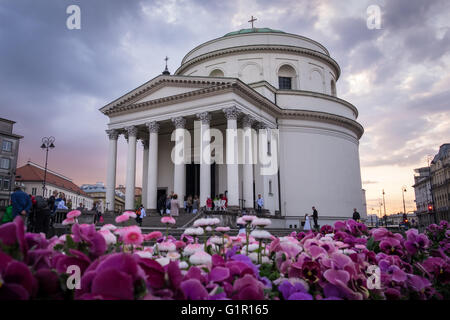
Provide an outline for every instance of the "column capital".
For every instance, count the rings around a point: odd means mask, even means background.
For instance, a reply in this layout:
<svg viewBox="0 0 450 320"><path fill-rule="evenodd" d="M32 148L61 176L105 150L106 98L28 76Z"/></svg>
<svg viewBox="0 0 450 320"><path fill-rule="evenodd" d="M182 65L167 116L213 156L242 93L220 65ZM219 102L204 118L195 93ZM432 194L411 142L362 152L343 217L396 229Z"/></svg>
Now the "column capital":
<svg viewBox="0 0 450 320"><path fill-rule="evenodd" d="M184 129L186 124L186 119L180 116L181 117L175 117L171 119L176 129Z"/></svg>
<svg viewBox="0 0 450 320"><path fill-rule="evenodd" d="M211 118L211 114L208 112L201 112L203 113L198 113L197 112L196 117L201 120L202 124L210 124Z"/></svg>
<svg viewBox="0 0 450 320"><path fill-rule="evenodd" d="M147 122L146 125L147 126L150 133L158 133L160 128L160 126L158 122L156 121L150 121L152 122Z"/></svg>
<svg viewBox="0 0 450 320"><path fill-rule="evenodd" d="M243 122L243 127L250 127L250 129L252 125L256 120L256 119L250 115L245 115L242 121L243 121L242 124Z"/></svg>
<svg viewBox="0 0 450 320"><path fill-rule="evenodd" d="M228 119L226 120L237 120L237 118L241 112L240 112L238 108L234 106L226 108L225 107L222 111L225 113L225 117Z"/></svg>
<svg viewBox="0 0 450 320"><path fill-rule="evenodd" d="M137 137L138 129L136 126L129 126L124 128L128 137L131 136Z"/></svg>
<svg viewBox="0 0 450 320"><path fill-rule="evenodd" d="M114 129L110 129L112 130L106 130L106 132L110 140L118 140L119 134L120 134L118 130Z"/></svg>
<svg viewBox="0 0 450 320"><path fill-rule="evenodd" d="M255 127L257 130L262 129L267 129L268 127L269 126L265 123L261 122L257 122L255 125Z"/></svg>

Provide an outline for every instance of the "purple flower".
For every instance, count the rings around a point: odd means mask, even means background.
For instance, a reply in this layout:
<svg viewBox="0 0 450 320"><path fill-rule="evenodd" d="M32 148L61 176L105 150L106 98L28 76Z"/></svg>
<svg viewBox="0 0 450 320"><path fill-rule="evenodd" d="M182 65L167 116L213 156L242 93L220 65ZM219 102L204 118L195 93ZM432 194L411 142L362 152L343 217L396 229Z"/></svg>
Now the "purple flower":
<svg viewBox="0 0 450 320"><path fill-rule="evenodd" d="M313 300L313 297L308 293L300 292L296 292L289 296L290 297L286 300Z"/></svg>
<svg viewBox="0 0 450 320"><path fill-rule="evenodd" d="M292 295L296 293L307 293L307 289L303 283L299 281L299 282L292 283L288 280L284 280L278 287L278 289L282 295L285 300L289 300ZM296 299L299 300L305 300L303 299Z"/></svg>
<svg viewBox="0 0 450 320"><path fill-rule="evenodd" d="M199 280L195 279L190 279L183 281L180 285L180 287L185 296L186 300L203 300L207 299L208 295L207 291Z"/></svg>
<svg viewBox="0 0 450 320"><path fill-rule="evenodd" d="M399 240L398 240L394 238L386 238L380 242L380 250L385 253L391 255L399 255L401 256L403 254L401 245Z"/></svg>

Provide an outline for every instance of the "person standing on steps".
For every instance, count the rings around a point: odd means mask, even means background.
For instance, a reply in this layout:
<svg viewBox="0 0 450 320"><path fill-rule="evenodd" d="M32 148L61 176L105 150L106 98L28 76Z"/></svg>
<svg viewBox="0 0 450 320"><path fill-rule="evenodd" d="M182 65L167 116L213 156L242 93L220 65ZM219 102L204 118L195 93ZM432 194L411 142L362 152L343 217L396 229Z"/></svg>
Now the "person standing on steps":
<svg viewBox="0 0 450 320"><path fill-rule="evenodd" d="M316 230L318 230L319 227L318 222L318 212L315 207L315 206L312 207L313 213L313 214L314 228Z"/></svg>
<svg viewBox="0 0 450 320"><path fill-rule="evenodd" d="M359 222L361 218L359 213L355 207L354 209L354 213L353 211L352 219L358 222Z"/></svg>

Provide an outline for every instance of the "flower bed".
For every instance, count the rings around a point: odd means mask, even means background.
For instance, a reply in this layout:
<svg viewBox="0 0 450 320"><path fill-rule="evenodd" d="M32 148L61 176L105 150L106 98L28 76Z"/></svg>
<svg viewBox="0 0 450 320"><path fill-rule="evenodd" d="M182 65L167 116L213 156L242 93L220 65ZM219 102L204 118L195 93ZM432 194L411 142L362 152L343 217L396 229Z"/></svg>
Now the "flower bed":
<svg viewBox="0 0 450 320"><path fill-rule="evenodd" d="M333 299L449 299L450 266L449 261L450 244L448 223L444 220L439 225L431 225L423 235L412 229L403 234L390 232L383 228L368 230L365 225L352 220L336 222L334 226L323 226L319 232L294 232L286 237L275 238L265 229L271 221L248 216L241 217L239 222L246 225L246 232L235 236L229 235L230 228L218 226L219 219L199 219L178 239L158 231L143 235L139 227L106 225L97 231L94 225L77 224L77 212L71 214L66 223L73 225L71 234L47 239L41 234L26 233L22 219L0 226L0 299L189 299L193 300L212 299L254 300L265 299L294 300ZM73 282L73 268L80 270L80 282ZM118 224L127 220L128 213L117 220ZM173 219L163 218L167 225L174 223Z"/></svg>

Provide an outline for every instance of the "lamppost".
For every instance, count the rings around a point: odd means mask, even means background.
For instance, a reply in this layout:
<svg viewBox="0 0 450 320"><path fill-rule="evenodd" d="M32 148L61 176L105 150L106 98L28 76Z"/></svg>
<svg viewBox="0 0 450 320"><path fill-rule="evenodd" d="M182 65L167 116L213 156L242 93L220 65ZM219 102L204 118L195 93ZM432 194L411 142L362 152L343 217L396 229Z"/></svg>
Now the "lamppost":
<svg viewBox="0 0 450 320"><path fill-rule="evenodd" d="M387 226L387 217L386 213L385 198L385 193L383 188L382 192L383 198L384 215L384 217L383 217L385 221L385 226Z"/></svg>
<svg viewBox="0 0 450 320"><path fill-rule="evenodd" d="M49 149L51 149L55 148L54 144L55 140L55 138L51 136L52 137L46 137L42 138L42 142L41 149L46 150L46 156L45 167L43 185L43 197L45 197L46 183L46 179L48 160L48 153Z"/></svg>
<svg viewBox="0 0 450 320"><path fill-rule="evenodd" d="M406 214L405 203L404 194L407 190L406 186L403 186L402 189L403 207L404 210L403 213Z"/></svg>

